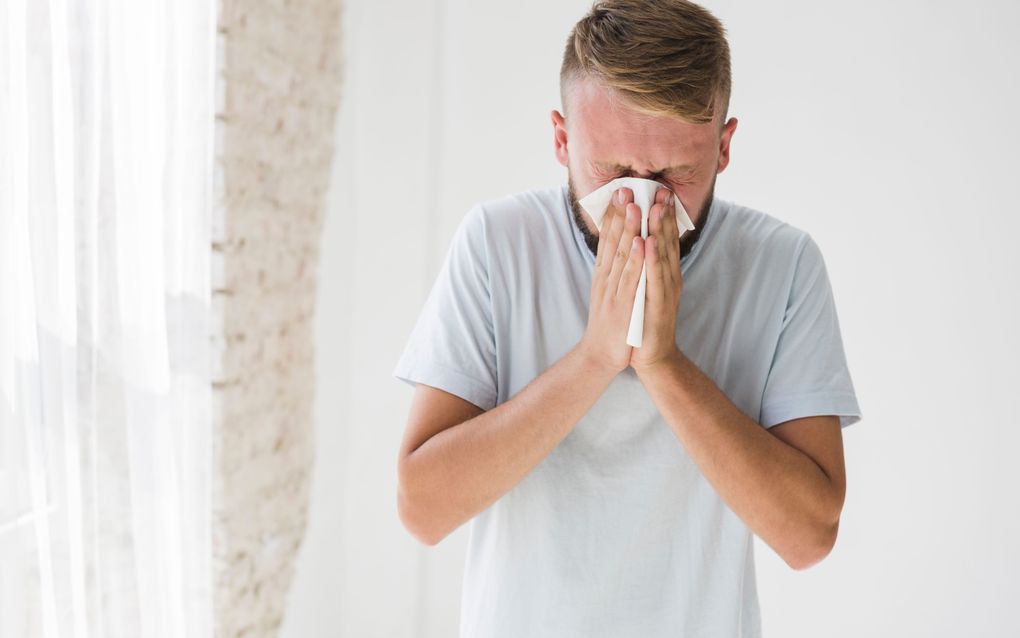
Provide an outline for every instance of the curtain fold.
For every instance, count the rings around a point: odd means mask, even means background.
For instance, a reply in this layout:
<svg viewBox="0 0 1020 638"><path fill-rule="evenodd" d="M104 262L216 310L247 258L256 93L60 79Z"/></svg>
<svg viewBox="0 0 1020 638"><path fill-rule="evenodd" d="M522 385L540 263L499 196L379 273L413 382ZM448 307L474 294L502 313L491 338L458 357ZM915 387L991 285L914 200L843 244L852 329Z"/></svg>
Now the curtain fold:
<svg viewBox="0 0 1020 638"><path fill-rule="evenodd" d="M211 547L210 256L216 64L216 3L188 0L158 3L121 1L6 0L0 4L0 637L199 637L212 635Z"/></svg>

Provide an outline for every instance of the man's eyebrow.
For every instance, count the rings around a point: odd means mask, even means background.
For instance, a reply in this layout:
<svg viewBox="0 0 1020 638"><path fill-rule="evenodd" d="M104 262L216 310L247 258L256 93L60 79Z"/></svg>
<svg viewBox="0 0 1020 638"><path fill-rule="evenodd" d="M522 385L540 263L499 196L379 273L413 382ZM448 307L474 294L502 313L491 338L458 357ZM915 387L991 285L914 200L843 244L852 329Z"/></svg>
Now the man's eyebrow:
<svg viewBox="0 0 1020 638"><path fill-rule="evenodd" d="M653 171L652 175L660 175L668 173L672 173L689 172L695 170L695 166L688 164L683 164L667 167L658 171ZM608 163L595 161L594 164L597 168L623 172L629 172L632 170L630 166L623 165L618 163Z"/></svg>

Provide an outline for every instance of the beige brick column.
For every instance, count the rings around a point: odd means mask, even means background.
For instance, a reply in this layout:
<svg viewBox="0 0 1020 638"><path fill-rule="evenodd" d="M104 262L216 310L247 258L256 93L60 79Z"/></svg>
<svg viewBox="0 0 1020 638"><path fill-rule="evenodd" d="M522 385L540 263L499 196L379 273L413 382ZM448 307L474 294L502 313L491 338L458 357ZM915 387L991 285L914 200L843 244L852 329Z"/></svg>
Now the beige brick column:
<svg viewBox="0 0 1020 638"><path fill-rule="evenodd" d="M213 535L216 637L221 638L276 636L306 522L308 489L313 453L312 403L315 390L312 330L322 210L333 152L334 125L341 83L340 0L221 0L218 38L216 212L213 231L214 459Z"/></svg>

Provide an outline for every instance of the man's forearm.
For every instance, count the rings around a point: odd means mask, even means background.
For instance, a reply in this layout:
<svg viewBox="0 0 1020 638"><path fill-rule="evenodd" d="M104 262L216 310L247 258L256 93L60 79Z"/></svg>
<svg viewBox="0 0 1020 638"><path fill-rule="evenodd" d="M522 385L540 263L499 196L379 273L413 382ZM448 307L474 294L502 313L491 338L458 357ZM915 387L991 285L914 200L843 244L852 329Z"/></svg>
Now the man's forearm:
<svg viewBox="0 0 1020 638"><path fill-rule="evenodd" d="M418 520L428 520L432 539L437 542L486 508L515 486L558 445L601 396L615 376L590 362L579 344L506 402L469 420L444 430L428 439L405 460L405 498L418 513Z"/></svg>
<svg viewBox="0 0 1020 638"><path fill-rule="evenodd" d="M811 458L771 434L737 408L714 383L686 356L681 354L638 375L640 379L664 418L706 477L729 507L760 537L792 565L804 565L834 538L839 511L833 486L826 475Z"/></svg>

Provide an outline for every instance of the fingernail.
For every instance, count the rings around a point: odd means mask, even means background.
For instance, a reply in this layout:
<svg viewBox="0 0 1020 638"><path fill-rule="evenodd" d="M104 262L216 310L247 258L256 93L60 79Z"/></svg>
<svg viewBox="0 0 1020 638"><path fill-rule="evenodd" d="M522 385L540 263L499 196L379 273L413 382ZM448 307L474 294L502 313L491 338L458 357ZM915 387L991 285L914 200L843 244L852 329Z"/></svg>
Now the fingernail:
<svg viewBox="0 0 1020 638"><path fill-rule="evenodd" d="M617 189L616 194L616 200L618 204L622 204L624 201L624 194L622 188L621 189Z"/></svg>

